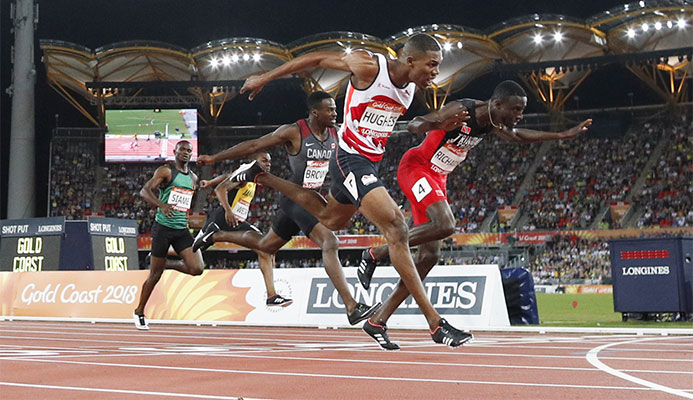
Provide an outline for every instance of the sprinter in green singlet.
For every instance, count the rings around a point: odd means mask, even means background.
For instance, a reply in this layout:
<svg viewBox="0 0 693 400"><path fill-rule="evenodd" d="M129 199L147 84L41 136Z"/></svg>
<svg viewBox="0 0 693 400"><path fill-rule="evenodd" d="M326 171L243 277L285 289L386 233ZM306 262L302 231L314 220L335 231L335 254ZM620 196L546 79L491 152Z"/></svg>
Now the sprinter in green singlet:
<svg viewBox="0 0 693 400"><path fill-rule="evenodd" d="M144 200L158 208L152 230L151 264L149 276L143 285L139 303L133 314L135 325L139 330L149 330L144 314L145 306L154 288L165 269L173 269L191 275L201 275L204 268L204 262L200 251L192 252L193 237L188 229L188 212L191 208L193 195L197 186L198 178L190 169L188 164L192 155L193 148L190 142L183 140L176 144L175 153L175 161L173 165L163 165L156 170L153 176L140 191L140 195ZM182 261L166 260L169 246L181 257ZM158 188L159 194L158 198L153 191Z"/></svg>

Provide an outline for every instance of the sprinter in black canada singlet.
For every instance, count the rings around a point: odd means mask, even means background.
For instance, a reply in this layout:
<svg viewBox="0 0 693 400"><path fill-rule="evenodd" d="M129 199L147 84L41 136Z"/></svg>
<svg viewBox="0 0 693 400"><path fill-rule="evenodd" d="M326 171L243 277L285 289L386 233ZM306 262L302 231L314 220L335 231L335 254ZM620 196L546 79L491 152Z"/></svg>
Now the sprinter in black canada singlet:
<svg viewBox="0 0 693 400"><path fill-rule="evenodd" d="M246 141L212 156L203 155L198 158L198 164L210 164L224 160L242 158L257 151L266 149L279 145L284 145L288 153L292 173L290 180L306 190L316 191L321 188L329 168L329 161L336 149L336 106L333 98L325 92L315 92L308 96L309 117L292 124L283 125L273 132L257 139ZM338 255L339 242L335 235L302 207L283 195L279 202L279 209L273 221L270 231L263 235L253 231L237 232L216 232L209 236L210 241L224 241L234 243L273 255L294 236L301 232L319 245L322 250L325 269L343 301L350 324L355 324L369 317L380 304L369 306L355 301L346 282Z"/></svg>

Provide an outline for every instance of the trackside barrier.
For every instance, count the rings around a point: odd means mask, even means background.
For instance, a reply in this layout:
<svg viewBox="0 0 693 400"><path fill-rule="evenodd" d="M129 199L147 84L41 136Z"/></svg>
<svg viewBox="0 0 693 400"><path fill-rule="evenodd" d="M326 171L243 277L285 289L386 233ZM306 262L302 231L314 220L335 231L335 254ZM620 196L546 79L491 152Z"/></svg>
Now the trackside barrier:
<svg viewBox="0 0 693 400"><path fill-rule="evenodd" d="M196 278L172 271L165 271L146 306L145 313L150 320L194 322L198 321L258 325L333 327L349 327L344 306L337 292L323 269L278 269L274 271L275 287L278 293L295 301L288 307L269 307L265 306L266 292L260 270L208 270ZM112 320L129 319L139 299L141 285L149 271L56 271L52 272L0 272L0 316L71 320ZM424 284L428 297L440 314L454 325L464 328L500 328L510 326L498 267L494 265L462 266L439 266L433 269ZM378 267L368 291L364 290L357 281L355 268L344 268L349 288L357 301L369 304L384 301L397 284L398 276L393 267ZM403 328L426 328L426 323L413 299L409 297L388 322L388 326Z"/></svg>

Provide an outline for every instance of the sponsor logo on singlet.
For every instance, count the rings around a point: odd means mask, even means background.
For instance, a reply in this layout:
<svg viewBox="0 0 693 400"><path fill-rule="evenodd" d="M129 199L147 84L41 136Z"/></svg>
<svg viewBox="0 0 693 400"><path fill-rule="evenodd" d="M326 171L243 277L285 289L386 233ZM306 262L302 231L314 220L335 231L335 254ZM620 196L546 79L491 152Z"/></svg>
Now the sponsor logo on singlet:
<svg viewBox="0 0 693 400"><path fill-rule="evenodd" d="M405 109L403 106L382 101L372 101L367 106L362 115L358 124L358 129L360 134L367 137L380 138L386 138L390 136L398 119L403 113Z"/></svg>
<svg viewBox="0 0 693 400"><path fill-rule="evenodd" d="M329 166L329 160L307 160L306 167L304 172L303 183L303 188L316 189L321 187L328 172ZM332 152L328 150L327 152Z"/></svg>
<svg viewBox="0 0 693 400"><path fill-rule="evenodd" d="M250 204L255 194L255 184L251 183L246 183L243 187L238 189L234 198L231 203L231 212L235 217L238 222L243 222L247 220L249 213Z"/></svg>
<svg viewBox="0 0 693 400"><path fill-rule="evenodd" d="M191 204L194 191L181 188L177 187L172 187L169 196L167 203L172 205L175 211L183 212L187 212L191 208Z"/></svg>
<svg viewBox="0 0 693 400"><path fill-rule="evenodd" d="M239 199L234 205L232 209L232 213L236 218L237 221L242 222L246 221L249 213L250 204L247 200L243 199Z"/></svg>
<svg viewBox="0 0 693 400"><path fill-rule="evenodd" d="M470 131L469 127L464 127L463 132L455 138L449 140L435 152L431 158L431 167L435 172L446 175L453 171L457 166L466 159L468 151L480 143L483 138L466 135Z"/></svg>

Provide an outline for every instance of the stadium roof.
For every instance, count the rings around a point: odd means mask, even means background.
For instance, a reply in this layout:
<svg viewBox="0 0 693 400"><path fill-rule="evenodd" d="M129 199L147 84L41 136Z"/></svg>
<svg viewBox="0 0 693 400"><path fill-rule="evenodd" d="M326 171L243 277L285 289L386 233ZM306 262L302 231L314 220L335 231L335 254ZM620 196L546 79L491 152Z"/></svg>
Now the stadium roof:
<svg viewBox="0 0 693 400"><path fill-rule="evenodd" d="M689 73L693 34L693 1L640 1L613 8L583 20L561 15L534 14L508 20L482 31L457 25L428 25L408 29L383 39L370 35L352 32L328 32L307 37L285 45L258 38L231 38L211 41L188 50L168 43L139 41L115 43L92 50L76 44L52 40L40 40L49 83L87 116L84 100L100 109L113 103L122 106L142 104L173 96L174 101L196 103L209 108L211 116L218 115L224 102L236 95L238 83L251 75L272 69L293 58L314 51L350 51L356 48L363 48L394 57L408 37L417 33L426 32L438 38L444 49L444 60L429 95L434 108L451 93L457 92L475 79L501 65L530 64L578 60L616 54L636 54L666 50L686 50L658 60L657 64L669 65L671 79L679 79ZM572 90L589 75L589 65L585 68L546 68L521 76L526 84L534 87L546 103L552 103L555 91ZM316 68L303 75L306 91L321 89L339 95L348 77L346 73ZM148 97L135 87L137 82L151 86L158 82L189 82L187 91ZM91 82L113 83L113 90L103 87L95 91ZM118 90L118 83L129 83L130 90ZM130 97L130 102L117 102L118 97ZM563 99L568 96L564 93L556 95ZM228 80L228 86L218 84Z"/></svg>

